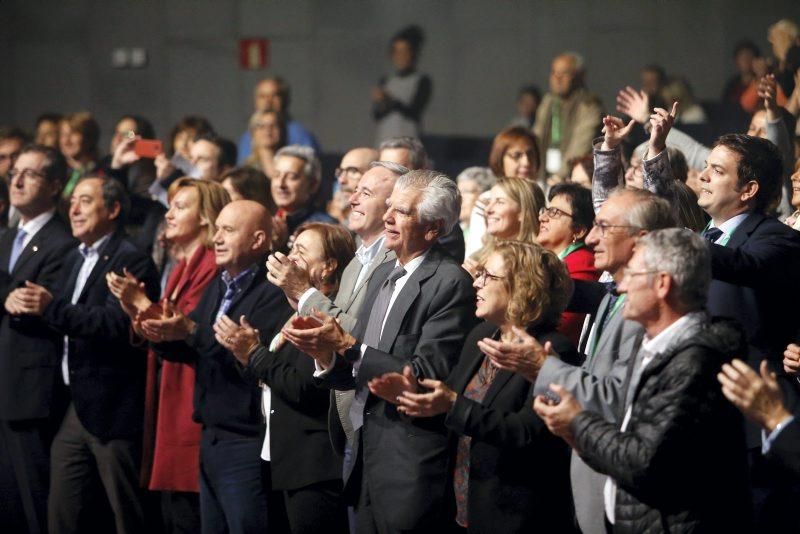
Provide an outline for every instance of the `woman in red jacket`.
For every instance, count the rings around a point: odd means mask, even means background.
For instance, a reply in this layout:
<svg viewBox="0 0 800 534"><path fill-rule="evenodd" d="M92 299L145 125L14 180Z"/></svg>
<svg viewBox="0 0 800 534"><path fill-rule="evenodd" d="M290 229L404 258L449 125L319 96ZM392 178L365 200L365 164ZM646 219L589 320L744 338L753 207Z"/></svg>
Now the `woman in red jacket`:
<svg viewBox="0 0 800 534"><path fill-rule="evenodd" d="M151 350L148 354L142 470L142 484L149 490L162 492L162 512L166 532L182 532L199 531L199 448L201 427L192 420L195 371L194 364L160 361ZM165 236L179 261L169 276L161 303L155 305L146 297L137 280L127 273L123 277L109 272L107 280L110 290L118 298L124 310L136 321L153 314L160 314L174 308L187 315L198 304L207 286L217 273L212 239L218 214L230 200L228 193L219 183L183 178L173 183L169 190L170 208L166 215Z"/></svg>
<svg viewBox="0 0 800 534"><path fill-rule="evenodd" d="M577 184L566 183L553 186L549 193L548 207L541 210L539 215L540 227L537 242L545 248L557 254L566 265L571 279L596 281L601 274L595 269L593 252L585 246L584 239L593 225L594 213L592 204L591 191ZM577 346L585 314L563 312L558 330L565 335Z"/></svg>

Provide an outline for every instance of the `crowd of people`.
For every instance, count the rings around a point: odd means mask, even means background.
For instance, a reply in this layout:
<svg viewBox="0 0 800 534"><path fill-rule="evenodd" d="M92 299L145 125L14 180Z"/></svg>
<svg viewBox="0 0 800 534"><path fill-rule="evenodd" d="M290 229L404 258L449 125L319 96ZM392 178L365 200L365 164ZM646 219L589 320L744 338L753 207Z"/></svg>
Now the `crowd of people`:
<svg viewBox="0 0 800 534"><path fill-rule="evenodd" d="M115 126L108 155L101 158L99 125L89 112L41 115L31 138L19 127L0 128L0 526L4 532L398 533L403 532L797 532L800 524L793 507L800 495L800 324L781 304L800 301L800 135L800 41L796 24L784 19L768 30L775 58L763 59L752 42L736 46L737 76L725 86L725 99L753 116L747 133L727 133L707 147L675 126L706 120L684 81L651 64L642 70L642 88L621 87L613 116L587 88L582 57L569 51L553 58L547 93L527 85L519 94L520 117L496 135L485 167L469 167L454 178L435 170L419 137L421 115L432 94L432 80L415 69L423 38L418 27L405 28L392 39L391 56L397 71L372 92L380 142L347 150L335 171L336 191L325 199L318 140L289 114L289 85L276 76L255 85L253 114L236 148L202 116L184 117L152 153L153 126L140 115L124 115Z"/></svg>

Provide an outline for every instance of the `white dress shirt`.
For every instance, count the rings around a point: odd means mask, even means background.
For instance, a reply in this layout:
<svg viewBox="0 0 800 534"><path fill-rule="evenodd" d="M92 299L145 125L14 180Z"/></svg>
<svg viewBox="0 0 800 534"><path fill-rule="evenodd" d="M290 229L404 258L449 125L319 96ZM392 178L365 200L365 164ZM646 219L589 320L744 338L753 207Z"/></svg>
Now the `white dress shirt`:
<svg viewBox="0 0 800 534"><path fill-rule="evenodd" d="M23 224L21 220L18 225L18 229L24 231L26 234L22 242L22 248L24 249L35 235L40 230L53 218L56 210L52 209L41 214L29 220Z"/></svg>
<svg viewBox="0 0 800 534"><path fill-rule="evenodd" d="M749 216L749 212L745 212L732 217L719 225L712 219L710 228L717 228L723 232L714 242L715 244L726 245L736 228Z"/></svg>
<svg viewBox="0 0 800 534"><path fill-rule="evenodd" d="M99 253L112 234L108 234L89 246L81 244L79 250L84 259L77 276L75 285L71 299L71 304L76 304L92 271L99 260ZM66 334L64 337L64 346L62 364L61 364L63 380L66 385L70 385L69 378L68 353L69 347L69 338Z"/></svg>

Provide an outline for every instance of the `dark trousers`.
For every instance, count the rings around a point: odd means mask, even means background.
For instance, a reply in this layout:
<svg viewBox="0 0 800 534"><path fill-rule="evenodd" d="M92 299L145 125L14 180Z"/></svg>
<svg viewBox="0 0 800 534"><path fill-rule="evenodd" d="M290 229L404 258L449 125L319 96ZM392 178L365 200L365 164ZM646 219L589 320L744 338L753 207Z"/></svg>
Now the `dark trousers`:
<svg viewBox="0 0 800 534"><path fill-rule="evenodd" d="M45 418L27 421L0 421L0 530L7 532L14 532L35 534L47 532L47 503L49 468L49 451L52 434L50 421Z"/></svg>
<svg viewBox="0 0 800 534"><path fill-rule="evenodd" d="M48 522L50 532L59 534L85 532L81 525L81 515L93 514L96 501L91 496L98 479L112 509L117 533L140 533L144 527L144 515L140 500L141 496L138 485L139 465L141 452L140 439L115 439L103 442L88 432L78 418L73 404L70 404L60 428L54 439L51 450L51 463L50 490L48 508Z"/></svg>
<svg viewBox="0 0 800 534"><path fill-rule="evenodd" d="M161 511L163 522L163 529L166 534L194 534L201 531L200 520L200 516L199 493L190 492L165 491L160 494L161 500Z"/></svg>
<svg viewBox="0 0 800 534"><path fill-rule="evenodd" d="M263 440L259 438L247 438L231 439L230 433L223 433L210 429L203 429L200 453L200 503L202 534L224 533L239 534L259 532L267 532L267 494L268 488L264 488L262 481L260 452Z"/></svg>

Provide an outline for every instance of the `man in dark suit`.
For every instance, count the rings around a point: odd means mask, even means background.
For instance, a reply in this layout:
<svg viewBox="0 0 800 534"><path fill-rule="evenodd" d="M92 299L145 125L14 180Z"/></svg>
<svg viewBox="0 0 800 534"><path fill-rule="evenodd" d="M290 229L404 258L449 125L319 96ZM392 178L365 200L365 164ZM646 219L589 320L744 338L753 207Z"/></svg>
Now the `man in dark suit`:
<svg viewBox="0 0 800 534"><path fill-rule="evenodd" d="M283 330L286 337L300 349L316 359L321 383L337 389L356 389L356 395L349 414L355 431L355 463L345 482L345 494L355 504L358 532L440 532L449 519L443 515L447 479L447 433L440 418L416 421L400 417L394 405L370 394L367 381L390 372L405 373L404 388L416 388L414 378L444 379L454 366L466 335L474 324L474 293L471 279L458 263L436 244L439 237L449 233L458 220L460 197L455 184L449 177L434 171L413 171L399 178L389 199L384 217L387 248L395 252L398 261L380 266L373 276L353 334L346 334L333 318L318 313L323 324L316 328L302 329L299 325Z"/></svg>
<svg viewBox="0 0 800 534"><path fill-rule="evenodd" d="M19 224L0 237L0 296L5 304L0 311L0 485L3 489L0 498L4 504L0 511L0 524L15 532L46 532L46 523L50 444L63 412L63 400L56 393L59 381L57 367L61 354L61 337L48 330L40 318L24 314L15 289L29 282L43 286L53 291L67 250L73 246L72 236L55 211L66 176L66 163L60 152L48 147L29 145L24 147L10 172L10 200L20 217Z"/></svg>
<svg viewBox="0 0 800 534"><path fill-rule="evenodd" d="M73 236L82 243L66 256L57 290L53 293L41 285L30 283L16 291L23 313L38 316L63 339L62 357L57 369L69 390L70 404L52 446L48 523L50 532L83 532L87 526L80 521L91 501L88 490L94 484L101 483L114 514L117 532L140 532L144 525L138 487L145 363L145 351L130 344L129 319L107 288L105 274L112 270L120 272L125 269L144 282L149 299L157 299L159 290L158 275L150 258L136 249L118 230L124 222L129 203L122 186L117 181L86 177L78 183L71 196L69 213Z"/></svg>
<svg viewBox="0 0 800 534"><path fill-rule="evenodd" d="M787 345L797 340L797 318L776 304L776 297L785 302L796 302L800 297L800 283L796 274L800 268L800 233L765 213L781 196L782 159L779 149L768 140L741 134L731 134L719 137L707 159L707 166L700 176L702 190L698 203L712 219L703 234L710 243L713 279L709 288L708 309L712 315L733 318L741 324L747 341L747 363L755 369L766 358L775 371L781 369L781 357ZM776 489L780 485L763 461L761 452L762 440L760 429L751 423L747 433L752 469L758 530L771 531L792 520L787 506L776 506L769 503L796 499L797 490L789 497ZM787 389L789 406L794 406L797 397L791 381Z"/></svg>
<svg viewBox="0 0 800 534"><path fill-rule="evenodd" d="M224 314L238 322L244 315L259 332L261 342L268 345L290 311L283 292L265 279L263 261L271 241L271 218L267 209L253 201L241 200L229 203L220 213L216 222L217 231L214 237L216 261L221 273L210 284L198 306L187 316L173 310L167 310L167 317L143 319L139 331L151 341L156 352L165 359L196 363L196 382L194 396L195 420L203 425L200 455L200 503L203 532L267 532L267 494L270 488L262 482L261 452L264 420L261 410L261 389L253 376L245 373L230 352L216 341L213 326Z"/></svg>

